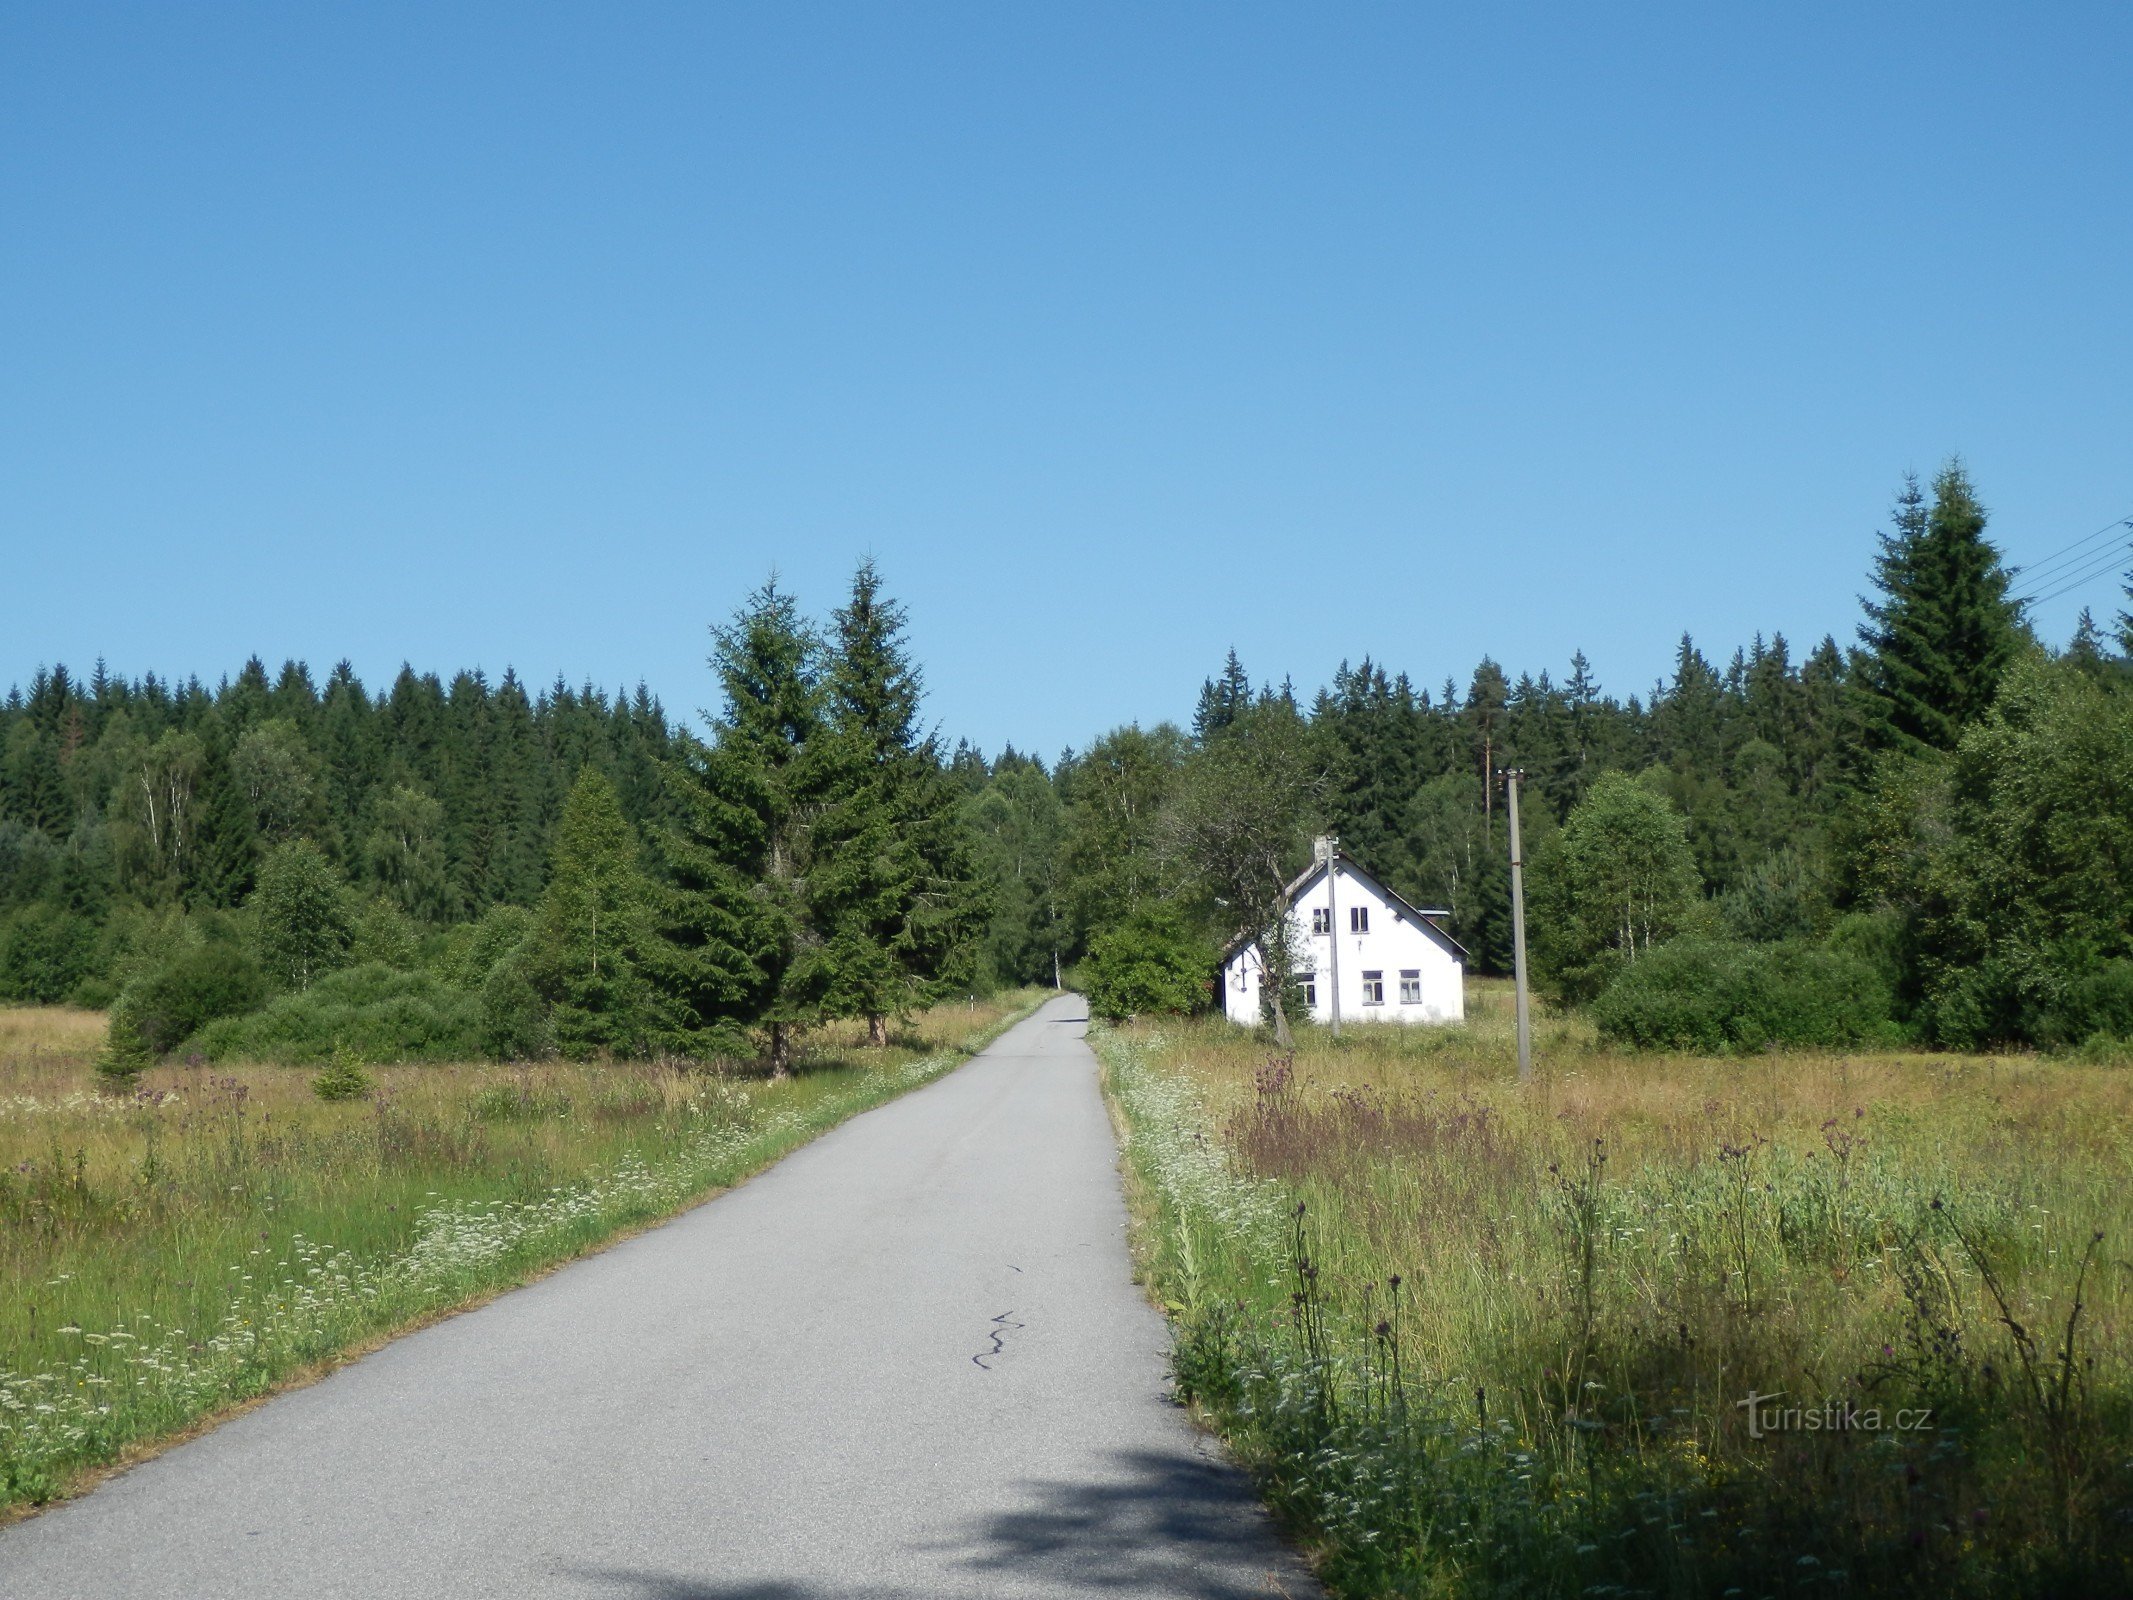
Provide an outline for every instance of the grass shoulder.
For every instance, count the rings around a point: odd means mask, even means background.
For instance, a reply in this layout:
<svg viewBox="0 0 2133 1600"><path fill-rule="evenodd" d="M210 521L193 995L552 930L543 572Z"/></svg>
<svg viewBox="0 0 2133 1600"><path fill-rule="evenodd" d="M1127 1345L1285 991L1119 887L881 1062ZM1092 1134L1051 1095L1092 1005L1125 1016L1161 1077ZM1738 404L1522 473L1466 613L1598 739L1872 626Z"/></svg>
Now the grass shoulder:
<svg viewBox="0 0 2133 1600"><path fill-rule="evenodd" d="M426 1322L469 1306L713 1196L844 1120L943 1075L1039 1006L1046 993L1025 991L919 1013L894 1032L888 1048L867 1048L862 1023L819 1030L791 1079L773 1083L749 1073L634 1063L441 1064L371 1067L359 1098L321 1099L312 1066L159 1066L126 1097L97 1092L92 1065L103 1035L97 1015L46 1008L0 1011L0 1448L0 1516L77 1492L98 1474Z"/></svg>
<svg viewBox="0 0 2133 1600"><path fill-rule="evenodd" d="M1139 1260L1173 1323L1176 1384L1257 1476L1272 1505L1316 1551L1330 1590L1347 1595L1856 1592L1945 1596L2133 1591L2133 1276L2122 1268L2133 1182L2133 1077L2075 1060L1898 1052L1661 1056L1605 1049L1575 1015L1542 1019L1537 1082L1521 1091L1500 996L1483 986L1464 1028L1307 1030L1289 1054L1213 1018L1130 1024L1092 1034L1125 1143Z"/></svg>

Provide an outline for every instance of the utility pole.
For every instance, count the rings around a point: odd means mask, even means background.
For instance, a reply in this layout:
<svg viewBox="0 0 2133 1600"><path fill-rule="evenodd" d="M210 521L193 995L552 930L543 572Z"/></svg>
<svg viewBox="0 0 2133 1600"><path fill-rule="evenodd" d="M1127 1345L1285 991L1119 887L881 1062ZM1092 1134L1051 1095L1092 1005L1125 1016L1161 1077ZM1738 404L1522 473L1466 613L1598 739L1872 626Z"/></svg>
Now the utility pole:
<svg viewBox="0 0 2133 1600"><path fill-rule="evenodd" d="M1524 776L1522 769L1506 769L1507 801L1513 930L1518 1080L1522 1085L1532 1081L1531 1042L1522 868L1522 855L1518 803L1519 785Z"/></svg>
<svg viewBox="0 0 2133 1600"><path fill-rule="evenodd" d="M1327 872L1330 1023L1332 1037L1339 1038L1341 1030L1339 979L1339 934L1337 922L1337 880L1338 842L1334 836L1328 835L1322 840Z"/></svg>

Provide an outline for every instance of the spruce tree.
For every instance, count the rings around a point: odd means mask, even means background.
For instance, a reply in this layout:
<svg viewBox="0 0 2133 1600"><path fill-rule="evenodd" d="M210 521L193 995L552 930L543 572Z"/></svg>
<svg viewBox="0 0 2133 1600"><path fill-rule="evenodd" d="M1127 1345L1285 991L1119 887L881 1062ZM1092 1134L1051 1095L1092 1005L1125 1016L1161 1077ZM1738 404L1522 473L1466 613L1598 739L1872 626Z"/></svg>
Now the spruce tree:
<svg viewBox="0 0 2133 1600"><path fill-rule="evenodd" d="M709 745L686 740L676 769L675 802L684 819L660 843L669 886L657 907L657 938L649 962L677 1007L676 1028L685 1047L730 1050L749 1028L766 1028L772 1074L789 1073L794 1029L821 1015L824 964L806 903L807 876L812 864L811 830L829 790L819 643L774 579L750 597L728 625L714 628L712 661L726 698Z"/></svg>
<svg viewBox="0 0 2133 1600"><path fill-rule="evenodd" d="M2023 640L2019 606L2008 598L2010 578L1995 547L1983 536L1988 518L1960 462L1952 461L1935 476L1930 508L1914 477L1907 478L1894 509L1895 532L1883 536L1871 579L1881 598L1863 602L1869 621L1859 629L1864 652L1857 678L1858 703L1869 749L1902 752L1953 749L1962 730L1983 715Z"/></svg>
<svg viewBox="0 0 2133 1600"><path fill-rule="evenodd" d="M650 936L650 891L640 866L638 841L620 807L614 787L604 775L590 767L581 773L565 804L557 828L553 871L540 903L538 982L550 1004L554 1039L565 1055L582 1056L602 1051L620 1055L646 1055L659 1034L644 959Z"/></svg>
<svg viewBox="0 0 2133 1600"><path fill-rule="evenodd" d="M1204 742L1227 728L1252 704L1250 681L1233 647L1228 652L1221 678L1204 680L1193 720L1193 733L1196 740Z"/></svg>
<svg viewBox="0 0 2133 1600"><path fill-rule="evenodd" d="M943 767L937 743L918 723L924 683L904 641L905 610L883 594L879 574L869 561L855 575L848 603L836 611L827 682L833 801L819 830L811 908L831 958L823 979L829 1009L867 1017L871 1043L886 1043L886 1019L934 997L948 979L970 977L969 953L985 915L956 785Z"/></svg>

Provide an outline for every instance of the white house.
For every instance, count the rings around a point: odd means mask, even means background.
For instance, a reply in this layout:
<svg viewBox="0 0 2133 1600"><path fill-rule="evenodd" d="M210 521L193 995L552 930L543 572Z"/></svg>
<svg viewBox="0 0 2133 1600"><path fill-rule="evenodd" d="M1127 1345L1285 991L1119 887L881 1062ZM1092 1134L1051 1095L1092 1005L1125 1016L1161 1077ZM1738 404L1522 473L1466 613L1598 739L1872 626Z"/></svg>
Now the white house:
<svg viewBox="0 0 2133 1600"><path fill-rule="evenodd" d="M1287 887L1294 964L1310 1017L1315 1021L1435 1023L1463 1021L1464 949L1439 925L1449 912L1415 908L1340 853L1334 840L1320 840L1313 865ZM1221 970L1224 1010L1231 1021L1253 1027L1260 1021L1263 959L1257 940L1240 939L1224 952Z"/></svg>

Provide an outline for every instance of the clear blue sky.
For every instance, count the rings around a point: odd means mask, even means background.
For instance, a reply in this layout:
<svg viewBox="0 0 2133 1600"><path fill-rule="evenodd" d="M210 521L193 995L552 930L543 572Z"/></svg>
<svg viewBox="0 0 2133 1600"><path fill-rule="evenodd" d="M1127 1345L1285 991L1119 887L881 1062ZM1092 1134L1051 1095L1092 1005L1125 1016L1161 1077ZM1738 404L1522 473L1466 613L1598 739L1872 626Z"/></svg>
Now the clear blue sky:
<svg viewBox="0 0 2133 1600"><path fill-rule="evenodd" d="M1366 652L1432 686L1491 652L1515 673L1587 652L1610 691L1648 688L1686 628L1717 657L1758 630L1849 638L1872 541L1901 472L1965 455L2011 559L2031 561L2133 510L2133 19L2126 6L1515 6L103 5L52 1L0 10L0 685L52 662L219 677L253 652L386 676L402 662L649 685L678 711L710 700L704 633L775 566L808 606L827 609L865 552L906 601L945 732L1051 751L1125 720L1181 716L1231 643L1254 672L1312 685ZM2082 599L2116 610L2103 578L2038 618L2061 641Z"/></svg>

